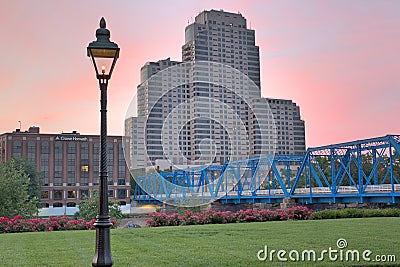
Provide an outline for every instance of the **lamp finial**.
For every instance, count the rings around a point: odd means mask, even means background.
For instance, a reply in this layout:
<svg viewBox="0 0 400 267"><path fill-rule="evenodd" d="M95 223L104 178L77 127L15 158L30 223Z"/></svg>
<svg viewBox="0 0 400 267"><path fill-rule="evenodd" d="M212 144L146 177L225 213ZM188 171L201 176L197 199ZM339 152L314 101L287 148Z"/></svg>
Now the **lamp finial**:
<svg viewBox="0 0 400 267"><path fill-rule="evenodd" d="M106 22L103 16L100 21L100 28L106 28Z"/></svg>

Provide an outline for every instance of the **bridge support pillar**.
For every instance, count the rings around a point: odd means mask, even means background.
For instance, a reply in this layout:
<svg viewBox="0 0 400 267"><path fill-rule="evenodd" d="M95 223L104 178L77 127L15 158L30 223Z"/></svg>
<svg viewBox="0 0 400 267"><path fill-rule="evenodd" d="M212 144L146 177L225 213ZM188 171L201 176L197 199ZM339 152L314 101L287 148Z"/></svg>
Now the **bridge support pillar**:
<svg viewBox="0 0 400 267"><path fill-rule="evenodd" d="M284 198L282 203L280 204L280 208L283 209L289 208L295 205L296 204L296 200L291 198Z"/></svg>

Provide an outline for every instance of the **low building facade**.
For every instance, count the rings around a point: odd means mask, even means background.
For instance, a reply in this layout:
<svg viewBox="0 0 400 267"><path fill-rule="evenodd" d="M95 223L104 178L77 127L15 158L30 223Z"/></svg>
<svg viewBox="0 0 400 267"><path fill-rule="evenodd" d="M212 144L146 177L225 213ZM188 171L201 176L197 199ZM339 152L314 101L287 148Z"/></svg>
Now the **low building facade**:
<svg viewBox="0 0 400 267"><path fill-rule="evenodd" d="M39 215L72 215L78 210L80 201L86 196L99 189L100 135L83 135L75 131L70 133L52 134L40 133L39 127L32 126L28 131L17 130L0 135L0 162L5 162L14 157L24 158L35 166L41 177L41 201L43 205ZM130 174L125 161L121 136L107 136L108 193L109 199L118 201L123 211L130 212Z"/></svg>

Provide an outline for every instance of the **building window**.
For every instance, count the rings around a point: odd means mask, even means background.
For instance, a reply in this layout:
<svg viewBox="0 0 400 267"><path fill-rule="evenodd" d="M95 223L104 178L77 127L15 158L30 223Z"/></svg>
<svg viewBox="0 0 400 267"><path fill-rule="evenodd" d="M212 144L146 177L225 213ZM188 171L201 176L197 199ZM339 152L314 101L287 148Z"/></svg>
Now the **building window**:
<svg viewBox="0 0 400 267"><path fill-rule="evenodd" d="M113 198L114 196L114 190L108 190L108 196L109 198Z"/></svg>
<svg viewBox="0 0 400 267"><path fill-rule="evenodd" d="M54 145L54 185L57 186L62 186L63 168L63 145L61 141L56 141Z"/></svg>
<svg viewBox="0 0 400 267"><path fill-rule="evenodd" d="M6 161L5 160L5 142L3 141L4 142L0 142L0 162Z"/></svg>
<svg viewBox="0 0 400 267"><path fill-rule="evenodd" d="M67 198L73 199L76 198L76 191L68 191L67 196Z"/></svg>
<svg viewBox="0 0 400 267"><path fill-rule="evenodd" d="M50 153L49 144L47 141L43 141L41 144L40 151L40 168L42 183L44 186L48 186L49 184L49 155Z"/></svg>
<svg viewBox="0 0 400 267"><path fill-rule="evenodd" d="M93 146L93 177L94 185L99 185L99 164L100 150L100 146L98 142L95 142Z"/></svg>
<svg viewBox="0 0 400 267"><path fill-rule="evenodd" d="M13 142L13 147L12 151L13 157L21 157L22 155L22 146L21 141L17 140Z"/></svg>
<svg viewBox="0 0 400 267"><path fill-rule="evenodd" d="M47 191L41 191L41 199L49 199L49 191L45 190Z"/></svg>
<svg viewBox="0 0 400 267"><path fill-rule="evenodd" d="M28 161L36 166L36 142L34 141L28 141L27 148L27 159Z"/></svg>
<svg viewBox="0 0 400 267"><path fill-rule="evenodd" d="M62 200L62 196L63 192L62 190L54 190L54 200Z"/></svg>
<svg viewBox="0 0 400 267"><path fill-rule="evenodd" d="M81 200L85 198L89 197L89 190L85 189L87 190L84 189L82 190L80 190L80 198Z"/></svg>
<svg viewBox="0 0 400 267"><path fill-rule="evenodd" d="M53 207L61 207L64 205L62 203L58 202L56 203L55 204L54 202Z"/></svg>
<svg viewBox="0 0 400 267"><path fill-rule="evenodd" d="M118 199L122 199L126 198L126 190L124 189L118 189L117 191Z"/></svg>
<svg viewBox="0 0 400 267"><path fill-rule="evenodd" d="M125 181L126 173L126 164L124 155L123 150L122 143L119 143L118 146L118 184L120 183L120 179L124 179Z"/></svg>
<svg viewBox="0 0 400 267"><path fill-rule="evenodd" d="M76 152L76 143L74 142L70 142L68 143L67 152L67 181L69 186L75 185L75 172Z"/></svg>
<svg viewBox="0 0 400 267"><path fill-rule="evenodd" d="M83 186L88 185L89 169L89 160L88 143L84 142L80 144L80 162L81 160L80 167L81 165L80 172L80 185Z"/></svg>
<svg viewBox="0 0 400 267"><path fill-rule="evenodd" d="M113 173L114 161L114 147L113 143L109 142L107 142L107 159L108 165L107 163L108 177L108 184L112 184L113 177L114 171Z"/></svg>

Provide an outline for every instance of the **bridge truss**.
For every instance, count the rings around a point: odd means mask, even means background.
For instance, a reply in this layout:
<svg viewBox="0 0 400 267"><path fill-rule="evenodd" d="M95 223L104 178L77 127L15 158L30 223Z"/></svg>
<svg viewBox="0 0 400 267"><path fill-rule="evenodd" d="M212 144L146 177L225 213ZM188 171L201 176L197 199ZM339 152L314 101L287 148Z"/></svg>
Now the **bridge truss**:
<svg viewBox="0 0 400 267"><path fill-rule="evenodd" d="M313 148L309 148L304 155L265 155L260 157L230 162L223 165L191 168L169 172L149 174L137 177L133 199L143 203L157 201L161 202L178 203L182 205L195 205L218 200L222 203L278 203L289 198L294 199L299 203L307 204L316 203L400 203L400 135L388 135L386 136Z"/></svg>

